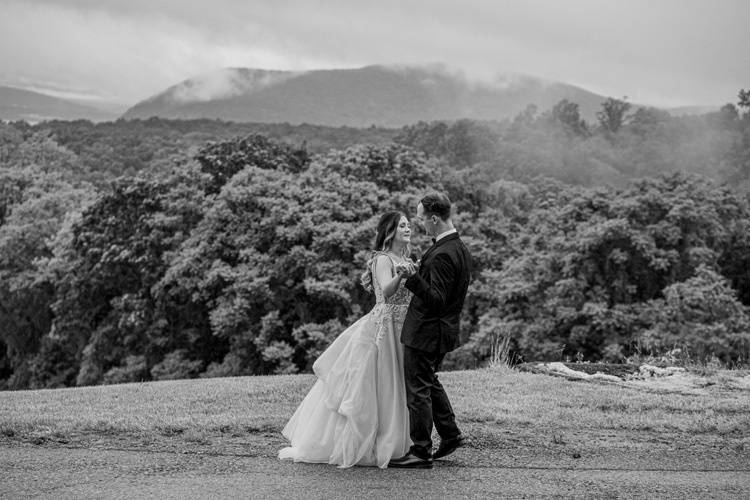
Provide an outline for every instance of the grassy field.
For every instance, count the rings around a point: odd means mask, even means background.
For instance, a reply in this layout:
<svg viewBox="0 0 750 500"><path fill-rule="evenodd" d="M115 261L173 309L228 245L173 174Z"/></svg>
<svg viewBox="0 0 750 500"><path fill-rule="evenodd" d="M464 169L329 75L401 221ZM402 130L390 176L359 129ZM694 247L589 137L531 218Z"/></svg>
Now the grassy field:
<svg viewBox="0 0 750 500"><path fill-rule="evenodd" d="M750 461L750 393L727 382L731 378L721 373L705 383L702 392L693 394L601 383L583 382L501 368L442 373L441 378L451 397L460 426L470 438L469 448L489 450L527 449L539 453L555 448L575 455L585 449L630 450L656 444L719 451L741 461ZM170 449L186 452L272 453L285 442L279 433L315 379L309 375L186 380L51 390L0 392L0 441L51 445Z"/></svg>

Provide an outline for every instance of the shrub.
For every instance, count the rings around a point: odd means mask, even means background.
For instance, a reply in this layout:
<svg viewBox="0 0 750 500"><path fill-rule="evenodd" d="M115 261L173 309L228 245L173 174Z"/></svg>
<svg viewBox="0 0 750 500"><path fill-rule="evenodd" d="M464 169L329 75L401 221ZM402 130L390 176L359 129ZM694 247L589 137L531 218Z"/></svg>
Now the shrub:
<svg viewBox="0 0 750 500"><path fill-rule="evenodd" d="M191 360L187 358L187 351L184 349L179 349L166 355L163 360L151 369L151 375L154 380L173 380L194 377L203 368L203 362L199 360Z"/></svg>
<svg viewBox="0 0 750 500"><path fill-rule="evenodd" d="M676 348L686 349L695 360L704 363L715 356L725 364L737 363L741 359L747 359L750 352L750 318L747 307L738 301L736 291L731 288L725 278L706 266L700 265L695 276L683 282L676 283L664 289L664 299L651 301L646 313L654 318L652 325L641 333L640 340L642 348L660 353Z"/></svg>
<svg viewBox="0 0 750 500"><path fill-rule="evenodd" d="M147 364L145 356L139 355L131 355L126 358L124 365L112 368L105 373L103 377L103 383L108 384L124 383L141 381L148 378L148 373Z"/></svg>

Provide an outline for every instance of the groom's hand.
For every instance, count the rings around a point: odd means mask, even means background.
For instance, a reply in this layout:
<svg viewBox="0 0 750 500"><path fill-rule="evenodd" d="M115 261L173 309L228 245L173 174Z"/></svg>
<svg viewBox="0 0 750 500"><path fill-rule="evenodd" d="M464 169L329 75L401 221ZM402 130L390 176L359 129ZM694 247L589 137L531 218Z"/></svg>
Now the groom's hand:
<svg viewBox="0 0 750 500"><path fill-rule="evenodd" d="M406 273L405 275L407 278L413 276L418 270L418 265L413 263L409 263L407 264L406 265Z"/></svg>
<svg viewBox="0 0 750 500"><path fill-rule="evenodd" d="M405 278L403 277L408 277L408 264L398 264L396 267L396 272L400 277Z"/></svg>
<svg viewBox="0 0 750 500"><path fill-rule="evenodd" d="M398 264L396 267L396 272L400 277L405 278L409 277L415 273L415 265L411 263L407 263L403 264Z"/></svg>

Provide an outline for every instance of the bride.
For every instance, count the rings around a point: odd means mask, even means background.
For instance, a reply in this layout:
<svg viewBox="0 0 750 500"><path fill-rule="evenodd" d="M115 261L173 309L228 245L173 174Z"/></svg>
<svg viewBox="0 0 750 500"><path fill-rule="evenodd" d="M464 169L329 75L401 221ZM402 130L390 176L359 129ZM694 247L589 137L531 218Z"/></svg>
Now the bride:
<svg viewBox="0 0 750 500"><path fill-rule="evenodd" d="M303 462L327 463L345 467L356 465L370 465L385 468L392 458L401 457L409 451L411 444L403 374L403 355L400 332L412 294L401 284L413 263L408 257L410 237L410 224L404 213L394 211L383 214L378 224L374 253L363 276L363 284L375 293L376 303L372 310L341 333L314 363L313 370L318 379L281 432L290 442L290 446L279 451L279 458Z"/></svg>

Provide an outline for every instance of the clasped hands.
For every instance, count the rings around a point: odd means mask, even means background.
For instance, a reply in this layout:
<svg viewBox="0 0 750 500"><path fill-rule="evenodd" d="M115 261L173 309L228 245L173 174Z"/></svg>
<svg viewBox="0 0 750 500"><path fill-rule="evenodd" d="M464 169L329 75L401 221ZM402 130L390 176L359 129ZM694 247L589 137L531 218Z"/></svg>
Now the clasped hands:
<svg viewBox="0 0 750 500"><path fill-rule="evenodd" d="M413 275L417 272L419 266L411 261L407 263L399 264L396 265L396 274L403 278L407 278Z"/></svg>

